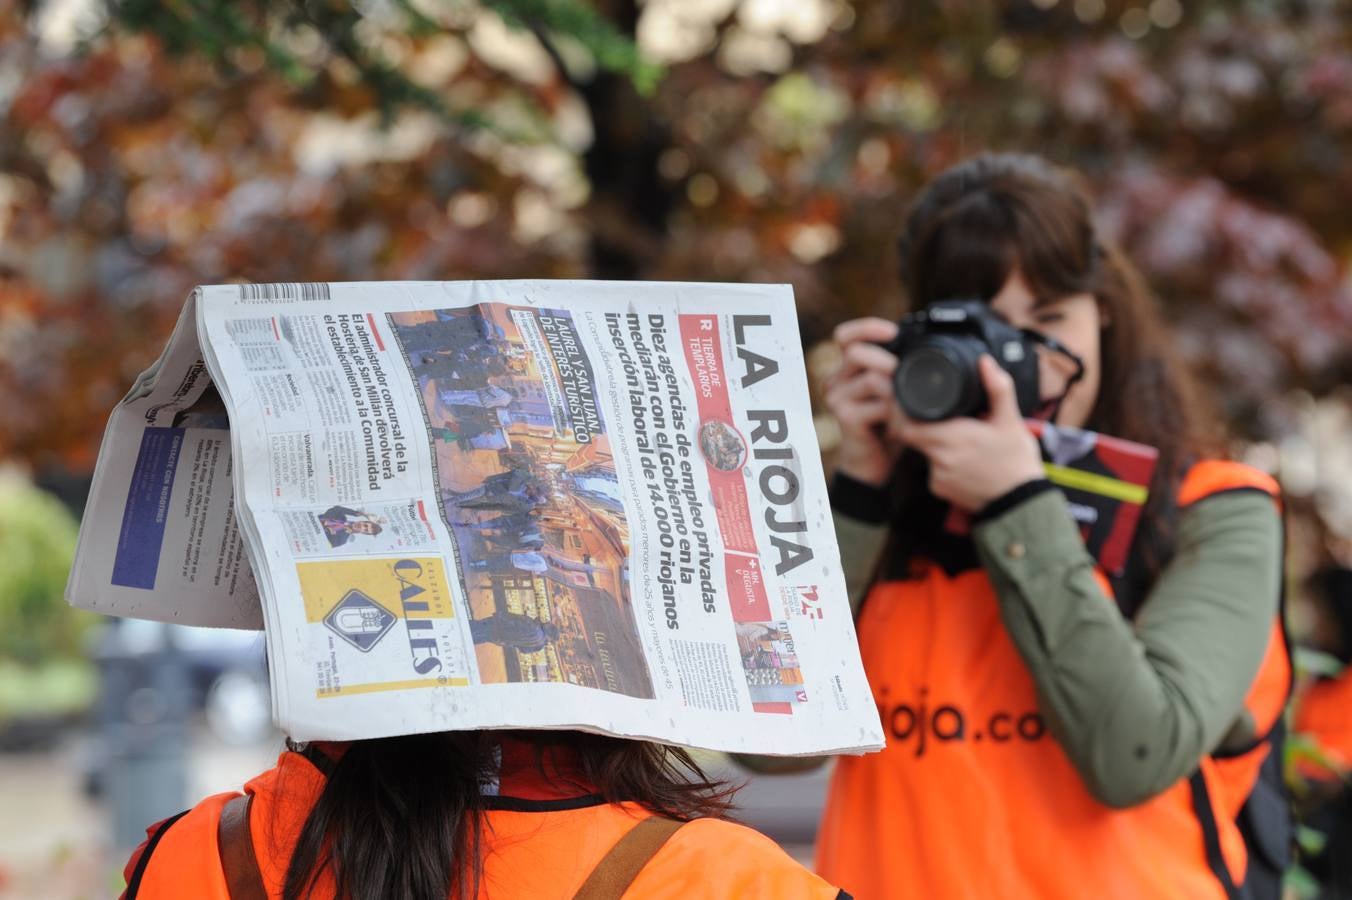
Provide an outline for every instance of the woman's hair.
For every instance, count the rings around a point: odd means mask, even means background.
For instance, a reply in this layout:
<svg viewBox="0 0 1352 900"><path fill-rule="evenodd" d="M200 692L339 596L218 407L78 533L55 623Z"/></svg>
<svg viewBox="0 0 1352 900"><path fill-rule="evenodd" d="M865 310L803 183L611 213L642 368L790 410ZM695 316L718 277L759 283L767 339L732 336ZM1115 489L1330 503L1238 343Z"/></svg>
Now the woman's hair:
<svg viewBox="0 0 1352 900"><path fill-rule="evenodd" d="M462 897L477 897L482 860L484 785L497 779L501 732L441 732L352 742L328 774L324 789L304 823L286 873L282 896L287 900L307 898L324 870L332 872L338 900L444 900L455 892ZM576 783L557 785L610 802L633 801L660 815L684 821L699 817L727 815L733 789L709 778L685 751L673 747L574 732L520 732L510 738L535 745L540 775L558 778L561 772L575 773Z"/></svg>
<svg viewBox="0 0 1352 900"><path fill-rule="evenodd" d="M1217 454L1220 445L1203 427L1208 418L1199 412L1189 379L1174 355L1155 304L1140 276L1122 253L1095 231L1088 193L1078 175L1030 154L985 154L948 169L926 187L911 206L898 246L902 284L911 310L945 299L975 298L990 302L1013 272L1018 270L1040 303L1083 292L1097 297L1103 315L1098 396L1086 428L1158 448L1159 458L1143 518L1137 574L1148 584L1171 555L1171 522L1177 486L1188 465L1202 454ZM925 532L936 530L941 506L925 490L923 457L911 452L904 454L893 482L898 508L910 511L895 519L889 573L904 573Z"/></svg>

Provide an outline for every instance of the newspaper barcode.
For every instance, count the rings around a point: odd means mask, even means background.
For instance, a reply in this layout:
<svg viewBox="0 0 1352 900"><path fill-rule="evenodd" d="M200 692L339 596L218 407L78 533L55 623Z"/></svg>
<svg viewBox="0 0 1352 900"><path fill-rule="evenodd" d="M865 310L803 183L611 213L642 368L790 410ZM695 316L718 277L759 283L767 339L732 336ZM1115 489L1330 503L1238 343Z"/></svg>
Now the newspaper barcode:
<svg viewBox="0 0 1352 900"><path fill-rule="evenodd" d="M291 300L314 301L331 299L330 286L326 283L258 283L258 284L239 284L241 299L248 301L261 300Z"/></svg>

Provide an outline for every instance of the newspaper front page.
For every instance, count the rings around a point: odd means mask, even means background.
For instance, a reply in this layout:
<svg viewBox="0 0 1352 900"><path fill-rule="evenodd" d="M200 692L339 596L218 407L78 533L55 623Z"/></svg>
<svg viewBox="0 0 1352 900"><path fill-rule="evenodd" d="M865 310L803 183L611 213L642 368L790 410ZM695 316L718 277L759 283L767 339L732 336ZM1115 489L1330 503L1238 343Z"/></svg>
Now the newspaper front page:
<svg viewBox="0 0 1352 900"><path fill-rule="evenodd" d="M199 471L229 469L237 514L266 622L277 720L296 739L345 739L424 731L489 727L577 728L727 750L792 754L865 751L883 744L877 714L860 665L820 468L791 293L787 286L526 281L505 282L230 285L198 288L184 313L197 330L191 353L210 373L209 402L228 411L230 447L187 448L184 436L211 423L199 397L175 415L208 417L142 430L140 480L165 482L164 455L177 452L171 488L154 507L178 508L179 480L216 499L226 491Z"/></svg>

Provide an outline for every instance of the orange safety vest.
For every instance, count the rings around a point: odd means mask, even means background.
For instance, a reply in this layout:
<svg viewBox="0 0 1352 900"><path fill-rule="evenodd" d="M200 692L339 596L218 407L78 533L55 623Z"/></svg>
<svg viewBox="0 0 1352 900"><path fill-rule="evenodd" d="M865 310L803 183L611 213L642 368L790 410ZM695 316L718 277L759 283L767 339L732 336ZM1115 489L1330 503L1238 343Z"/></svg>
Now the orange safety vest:
<svg viewBox="0 0 1352 900"><path fill-rule="evenodd" d="M652 814L635 803L607 803L594 796L534 800L509 797L486 798L481 898L571 898L599 862L628 831ZM745 826L718 819L697 819L682 826L640 871L623 896L627 898L798 898L820 900L848 897L794 861L770 839ZM226 793L211 796L186 813L148 829L151 839L129 862L126 873L130 883L143 853L151 853L139 877L136 896L144 900L191 897L195 900L230 900L217 840L222 808L240 794ZM252 797L249 819L254 852L267 897L279 899L288 863L304 822L324 786L324 774L300 752L283 752L276 766L245 784L244 792ZM334 889L330 872L323 873L314 897L332 897Z"/></svg>
<svg viewBox="0 0 1352 900"><path fill-rule="evenodd" d="M973 898L1224 900L1245 877L1247 849L1235 819L1252 789L1268 749L1265 735L1278 721L1292 677L1281 621L1275 622L1264 662L1245 702L1264 738L1231 759L1202 758L1197 773L1134 808L1115 810L1095 800L1041 718L1034 683L1004 626L991 582L980 567L951 576L936 564L925 562L920 577L876 584L860 614L858 631L862 656L889 741L882 753L838 760L818 840L817 871L827 879L847 886L859 900L900 897ZM1267 476L1239 464L1216 461L1193 465L1178 494L1180 507L1227 490L1256 489L1277 497L1277 485ZM1097 572L1106 596L1113 597L1107 577Z"/></svg>
<svg viewBox="0 0 1352 900"><path fill-rule="evenodd" d="M1327 757L1328 766L1307 762L1304 767L1307 775L1316 779L1331 780L1342 778L1352 766L1352 669L1336 677L1318 680L1302 693L1295 704L1294 731L1314 737L1320 749Z"/></svg>

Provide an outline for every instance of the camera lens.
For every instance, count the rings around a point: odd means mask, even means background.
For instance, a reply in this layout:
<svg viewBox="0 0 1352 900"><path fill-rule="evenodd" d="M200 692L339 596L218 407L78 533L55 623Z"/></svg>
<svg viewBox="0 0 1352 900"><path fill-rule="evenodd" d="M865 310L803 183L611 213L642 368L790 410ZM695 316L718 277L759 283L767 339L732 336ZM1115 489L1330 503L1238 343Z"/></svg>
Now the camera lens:
<svg viewBox="0 0 1352 900"><path fill-rule="evenodd" d="M967 391L967 372L962 360L954 358L943 347L931 344L916 347L902 357L895 374L895 385L898 402L907 415L922 421L937 421L957 414Z"/></svg>

